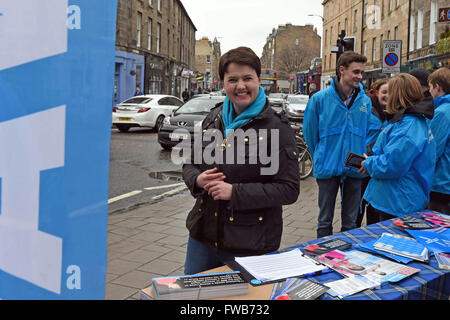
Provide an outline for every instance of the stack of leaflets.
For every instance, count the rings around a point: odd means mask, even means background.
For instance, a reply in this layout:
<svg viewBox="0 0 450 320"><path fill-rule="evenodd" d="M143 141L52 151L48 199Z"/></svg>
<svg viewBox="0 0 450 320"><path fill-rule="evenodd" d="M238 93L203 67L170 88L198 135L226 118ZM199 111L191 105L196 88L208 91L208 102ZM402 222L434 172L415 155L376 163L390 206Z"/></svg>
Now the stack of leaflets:
<svg viewBox="0 0 450 320"><path fill-rule="evenodd" d="M170 277L152 278L152 292L155 299L168 300L186 300L222 298L223 297L243 295L248 294L248 284L243 279L239 271L230 271L232 272L211 273Z"/></svg>
<svg viewBox="0 0 450 320"><path fill-rule="evenodd" d="M333 266L333 268L345 276L352 277L356 275L361 275L366 278L378 283L393 282L397 282L407 277L420 271L419 269L410 267L384 259L368 253L357 250L351 250L344 252L336 251L330 252L324 255L315 257L320 261Z"/></svg>
<svg viewBox="0 0 450 320"><path fill-rule="evenodd" d="M323 293L327 292L329 288L319 283L314 282L306 279L294 278L289 278L284 281L277 282L274 286L272 292L270 300L314 300L320 297Z"/></svg>
<svg viewBox="0 0 450 320"><path fill-rule="evenodd" d="M337 239L331 239L314 244L308 245L308 246L304 248L304 252L309 255L313 256L322 254L335 250L339 250L343 251L351 248L352 244L346 241L339 239L335 238Z"/></svg>
<svg viewBox="0 0 450 320"><path fill-rule="evenodd" d="M450 254L441 252L434 252L435 256L439 266L439 268L446 270L450 270Z"/></svg>
<svg viewBox="0 0 450 320"><path fill-rule="evenodd" d="M339 298L343 298L360 292L368 289L377 288L380 286L380 283L371 280L367 278L360 275L356 275L358 276L351 277L329 282L325 284L330 288L327 293L331 295Z"/></svg>
<svg viewBox="0 0 450 320"><path fill-rule="evenodd" d="M427 221L430 222L435 225L438 226L446 228L450 228L450 216L433 211L427 210L427 211L422 213L422 217Z"/></svg>
<svg viewBox="0 0 450 320"><path fill-rule="evenodd" d="M362 274L366 273L378 267L376 264L368 260L359 259L359 257L354 255L355 250L345 252L338 250L334 250L324 254L316 256L315 259L320 262L332 268L345 275L349 275Z"/></svg>
<svg viewBox="0 0 450 320"><path fill-rule="evenodd" d="M440 227L441 228L432 229L432 231L424 230L407 230L409 234L413 236L417 241L421 243L431 251L438 252L450 253L450 230Z"/></svg>
<svg viewBox="0 0 450 320"><path fill-rule="evenodd" d="M417 230L430 229L436 227L430 223L426 222L425 219L412 216L404 216L394 220L393 223L394 227L395 227L402 230Z"/></svg>
<svg viewBox="0 0 450 320"><path fill-rule="evenodd" d="M387 233L383 233L381 237L374 243L374 248L378 250L384 251L416 260L426 262L429 260L429 251L424 245L412 238L407 237L399 235Z"/></svg>
<svg viewBox="0 0 450 320"><path fill-rule="evenodd" d="M385 256L386 257L400 263L406 264L414 260L412 259L398 255L397 255L387 252L375 249L374 245L377 240L377 239L364 243L359 243L354 247L358 250Z"/></svg>

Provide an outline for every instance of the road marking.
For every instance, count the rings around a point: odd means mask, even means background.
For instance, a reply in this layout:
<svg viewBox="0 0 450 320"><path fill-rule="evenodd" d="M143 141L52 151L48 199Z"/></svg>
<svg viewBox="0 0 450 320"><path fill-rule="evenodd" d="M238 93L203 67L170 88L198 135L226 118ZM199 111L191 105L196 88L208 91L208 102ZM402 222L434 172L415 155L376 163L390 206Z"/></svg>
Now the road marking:
<svg viewBox="0 0 450 320"><path fill-rule="evenodd" d="M154 190L166 188L178 186L184 185L185 184L183 181L182 183L178 183L169 185L158 186L152 187L143 188L146 190Z"/></svg>
<svg viewBox="0 0 450 320"><path fill-rule="evenodd" d="M136 190L131 192L112 198L108 200L108 204L109 204L116 201L133 196L138 194L142 192L142 190Z"/></svg>
<svg viewBox="0 0 450 320"><path fill-rule="evenodd" d="M152 200L156 200L161 198L165 196L172 195L184 190L185 189L187 189L187 186L184 185L167 192L161 194L152 198Z"/></svg>

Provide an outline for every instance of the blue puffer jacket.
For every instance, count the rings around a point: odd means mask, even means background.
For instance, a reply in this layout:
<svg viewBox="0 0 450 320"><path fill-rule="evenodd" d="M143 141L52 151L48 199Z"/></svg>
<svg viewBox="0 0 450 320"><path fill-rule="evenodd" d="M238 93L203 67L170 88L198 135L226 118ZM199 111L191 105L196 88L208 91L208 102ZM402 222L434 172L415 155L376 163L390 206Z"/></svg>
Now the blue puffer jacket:
<svg viewBox="0 0 450 320"><path fill-rule="evenodd" d="M364 165L371 178L363 197L374 208L395 216L403 216L425 208L429 201L429 194L431 187L436 159L436 146L425 117L433 118L433 106L432 99L424 99L409 108L404 112L397 113L386 128L381 132L373 149L373 155L365 160Z"/></svg>
<svg viewBox="0 0 450 320"><path fill-rule="evenodd" d="M436 159L437 159L435 172L431 190L432 191L446 194L450 194L450 115L450 94L448 94L435 99L434 100L435 113L433 118L430 122L430 127L436 143Z"/></svg>
<svg viewBox="0 0 450 320"><path fill-rule="evenodd" d="M362 85L360 83L360 90L350 110L340 98L335 88L335 79L333 79L330 87L320 91L313 95L308 102L305 112L303 124L303 131L306 142L313 157L314 165L314 177L321 179L330 178L336 176L348 176L358 178L364 178L356 170L344 166L345 158L348 152L356 153L361 155L366 152L366 146L373 137L375 133L370 131L378 131L381 125L376 123L376 117L372 117L371 112L371 103L370 99L364 92Z"/></svg>

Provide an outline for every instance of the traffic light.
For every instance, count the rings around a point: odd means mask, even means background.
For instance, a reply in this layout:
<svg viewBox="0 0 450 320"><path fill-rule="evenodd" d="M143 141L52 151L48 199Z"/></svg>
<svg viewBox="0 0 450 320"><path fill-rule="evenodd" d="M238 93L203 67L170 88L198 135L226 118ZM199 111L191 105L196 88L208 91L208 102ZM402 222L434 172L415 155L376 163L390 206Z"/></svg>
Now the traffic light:
<svg viewBox="0 0 450 320"><path fill-rule="evenodd" d="M353 36L349 36L351 37L344 37L343 40L343 51L355 51L355 37Z"/></svg>

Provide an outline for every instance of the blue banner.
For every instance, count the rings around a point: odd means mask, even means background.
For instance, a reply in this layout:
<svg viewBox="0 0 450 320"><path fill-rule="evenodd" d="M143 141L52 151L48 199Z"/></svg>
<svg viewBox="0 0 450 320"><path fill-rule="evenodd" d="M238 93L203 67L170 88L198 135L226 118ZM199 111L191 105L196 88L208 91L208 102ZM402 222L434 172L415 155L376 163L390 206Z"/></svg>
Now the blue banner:
<svg viewBox="0 0 450 320"><path fill-rule="evenodd" d="M0 2L0 299L104 299L105 291L107 252L107 210L111 107L113 94L117 0L16 0Z"/></svg>

